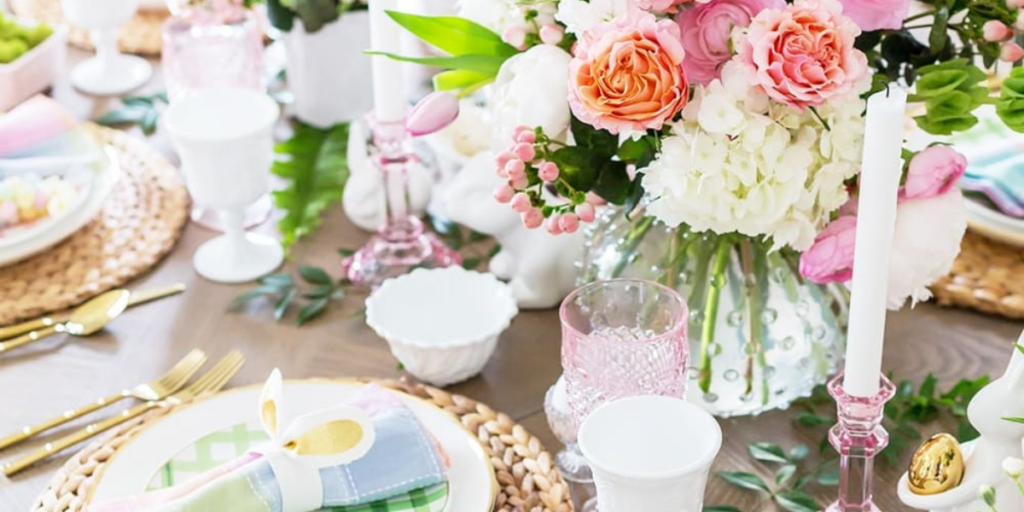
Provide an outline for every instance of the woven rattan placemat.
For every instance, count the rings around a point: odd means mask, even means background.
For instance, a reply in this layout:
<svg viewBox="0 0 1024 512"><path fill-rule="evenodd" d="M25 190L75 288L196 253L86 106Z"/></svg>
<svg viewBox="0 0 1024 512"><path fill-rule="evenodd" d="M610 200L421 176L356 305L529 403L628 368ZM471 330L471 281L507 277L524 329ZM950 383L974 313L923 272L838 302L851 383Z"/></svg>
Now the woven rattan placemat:
<svg viewBox="0 0 1024 512"><path fill-rule="evenodd" d="M951 273L933 285L931 288L939 304L969 308L1014 319L1024 319L1024 248L1015 247L992 240L968 231L963 240L961 253L955 262Z"/></svg>
<svg viewBox="0 0 1024 512"><path fill-rule="evenodd" d="M162 46L161 26L170 14L165 10L140 10L133 19L121 29L119 37L120 49L125 52L151 56L159 56ZM56 26L65 25L66 21L63 14L60 0L8 0L10 7L17 15ZM74 46L86 49L94 49L87 31L74 27L70 27L69 42Z"/></svg>
<svg viewBox="0 0 1024 512"><path fill-rule="evenodd" d="M68 239L38 255L0 269L0 326L74 306L102 292L119 286L151 268L167 254L176 242L188 218L189 197L176 169L157 151L143 141L118 131L89 124L86 128L103 143L113 147L120 160L122 175L98 216Z"/></svg>
<svg viewBox="0 0 1024 512"><path fill-rule="evenodd" d="M386 387L425 399L456 416L469 431L475 433L490 457L500 489L495 504L494 511L509 512L573 512L567 485L553 463L551 454L544 449L539 440L507 416L471 399L422 385L385 380L376 382ZM45 490L32 506L32 512L82 512L85 508L85 498L111 456L134 436L164 415L166 411L157 411L124 424L75 455L58 470Z"/></svg>

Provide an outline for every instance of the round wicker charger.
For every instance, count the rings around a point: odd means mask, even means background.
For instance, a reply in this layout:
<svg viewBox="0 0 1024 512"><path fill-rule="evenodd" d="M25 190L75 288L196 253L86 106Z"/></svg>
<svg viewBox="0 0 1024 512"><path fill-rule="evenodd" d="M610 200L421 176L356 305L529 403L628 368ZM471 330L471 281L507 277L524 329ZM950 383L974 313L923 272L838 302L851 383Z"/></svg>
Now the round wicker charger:
<svg viewBox="0 0 1024 512"><path fill-rule="evenodd" d="M475 432L491 459L500 489L493 510L503 512L573 512L567 485L553 464L551 454L545 450L538 440L509 417L471 399L423 385L387 380L374 381L385 387L422 398L455 415L470 432ZM57 471L45 490L31 507L32 512L81 512L85 510L85 499L108 459L136 434L170 411L156 410L119 427L76 454Z"/></svg>
<svg viewBox="0 0 1024 512"><path fill-rule="evenodd" d="M961 253L955 262L951 273L930 287L939 304L969 308L1014 319L1024 319L1024 249L997 242L972 232L968 231L963 240Z"/></svg>
<svg viewBox="0 0 1024 512"><path fill-rule="evenodd" d="M118 131L89 124L85 126L101 143L111 145L118 155L123 173L99 215L83 228L61 243L33 257L0 269L0 326L71 307L107 290L120 286L151 268L169 252L179 237L189 215L189 197L176 169L157 151L143 141Z"/></svg>
<svg viewBox="0 0 1024 512"><path fill-rule="evenodd" d="M162 46L161 26L170 14L165 10L140 10L133 19L120 30L119 43L121 51L149 56L159 56ZM40 22L55 26L66 25L60 0L8 0L10 6L15 14ZM93 46L88 31L70 26L69 43L77 47L92 50Z"/></svg>

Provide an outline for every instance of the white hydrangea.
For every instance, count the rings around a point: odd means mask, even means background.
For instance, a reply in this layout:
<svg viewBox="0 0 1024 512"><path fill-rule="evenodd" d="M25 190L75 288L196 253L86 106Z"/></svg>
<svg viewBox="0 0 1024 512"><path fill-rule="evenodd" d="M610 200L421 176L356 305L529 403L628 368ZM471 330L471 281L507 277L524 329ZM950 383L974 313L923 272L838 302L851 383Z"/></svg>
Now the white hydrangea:
<svg viewBox="0 0 1024 512"><path fill-rule="evenodd" d="M500 35L504 32L505 28L511 25L524 24L525 20L522 13L515 4L514 0L459 0L457 6L457 16L470 20L486 27Z"/></svg>
<svg viewBox="0 0 1024 512"><path fill-rule="evenodd" d="M566 32L579 35L596 25L606 22L626 13L631 9L637 9L635 0L573 0L561 0L558 4L555 19L566 26Z"/></svg>
<svg viewBox="0 0 1024 512"><path fill-rule="evenodd" d="M647 211L672 226L684 223L697 230L772 237L775 248L787 246L803 251L811 246L818 231L828 222L830 214L849 198L843 182L858 173L864 129L862 116L865 104L855 93L845 100L817 108L821 120L810 110L803 111L770 101L764 93L750 86L742 70L728 63L723 71L723 78L696 89L694 98L683 111L683 119L673 126L673 134L662 141L662 153L644 172L644 186L653 200ZM822 120L832 129L825 129Z"/></svg>

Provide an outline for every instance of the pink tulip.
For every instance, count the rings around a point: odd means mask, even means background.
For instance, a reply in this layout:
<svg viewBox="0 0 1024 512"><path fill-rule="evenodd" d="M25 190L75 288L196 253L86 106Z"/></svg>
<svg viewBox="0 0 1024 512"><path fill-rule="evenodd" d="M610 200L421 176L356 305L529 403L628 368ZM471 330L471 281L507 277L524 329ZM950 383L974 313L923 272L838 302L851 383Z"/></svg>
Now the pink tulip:
<svg viewBox="0 0 1024 512"><path fill-rule="evenodd" d="M995 42L1000 42L1008 40L1012 37L1013 31L1005 24L997 20L988 20L983 26L983 36L986 41Z"/></svg>
<svg viewBox="0 0 1024 512"><path fill-rule="evenodd" d="M1005 41L1001 46L999 59L1005 62L1009 62L1011 63L1016 62L1024 58L1024 49L1016 43L1011 41Z"/></svg>
<svg viewBox="0 0 1024 512"><path fill-rule="evenodd" d="M801 255L799 266L800 275L813 282L823 284L837 282L848 282L852 277L853 271L855 238L857 219L852 216L843 216L828 224L817 236L813 245Z"/></svg>
<svg viewBox="0 0 1024 512"><path fill-rule="evenodd" d="M428 95L418 102L406 118L405 126L409 134L415 137L434 133L448 126L455 121L459 114L459 102L457 96L448 92L438 91Z"/></svg>
<svg viewBox="0 0 1024 512"><path fill-rule="evenodd" d="M957 181L964 175L968 163L967 158L947 145L934 145L923 150L913 157L908 167L906 182L900 191L900 199L921 199L933 197L944 194L954 187Z"/></svg>

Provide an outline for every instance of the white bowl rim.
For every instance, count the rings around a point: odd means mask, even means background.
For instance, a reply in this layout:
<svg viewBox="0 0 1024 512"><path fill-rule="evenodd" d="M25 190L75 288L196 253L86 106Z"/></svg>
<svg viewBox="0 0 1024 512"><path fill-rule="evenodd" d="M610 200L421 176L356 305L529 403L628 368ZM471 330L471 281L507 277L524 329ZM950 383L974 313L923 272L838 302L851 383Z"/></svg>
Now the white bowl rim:
<svg viewBox="0 0 1024 512"><path fill-rule="evenodd" d="M68 33L68 27L61 25L50 25L52 32L47 38L12 62L4 64L0 62L0 72L11 72L15 73L23 67L29 64L27 62L36 58L50 47L58 44L62 46L67 44L66 40ZM40 24L39 22L22 17L9 15L7 19L12 19L21 25L27 27L33 27Z"/></svg>
<svg viewBox="0 0 1024 512"><path fill-rule="evenodd" d="M499 335L507 329L519 311L510 286L491 274L468 270L460 266L453 266L441 268L420 268L406 274L384 281L365 301L367 325L388 342L394 342L426 349L449 349L469 346L482 343L491 338ZM380 322L376 313L381 301L386 299L388 291L413 279L422 279L424 275L443 273L463 278L484 279L500 291L497 298L503 302L504 315L495 316L493 325L478 334L436 343L419 340L406 336L397 335Z"/></svg>

